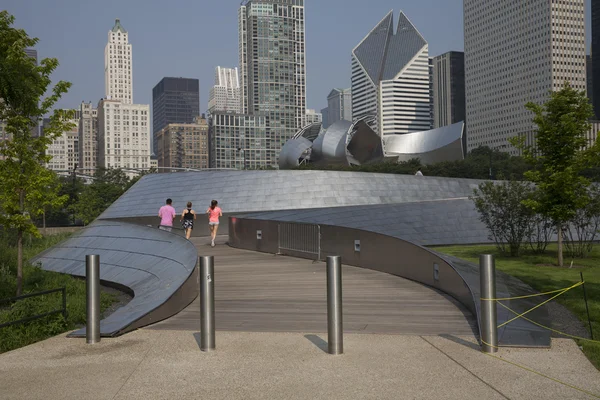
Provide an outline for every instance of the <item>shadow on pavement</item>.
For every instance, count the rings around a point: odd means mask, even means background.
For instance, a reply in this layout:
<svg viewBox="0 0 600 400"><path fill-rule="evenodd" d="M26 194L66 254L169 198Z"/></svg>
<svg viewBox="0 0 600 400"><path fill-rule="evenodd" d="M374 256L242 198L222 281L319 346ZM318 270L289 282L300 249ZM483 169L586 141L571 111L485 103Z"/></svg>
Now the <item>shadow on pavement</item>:
<svg viewBox="0 0 600 400"><path fill-rule="evenodd" d="M328 343L320 337L316 335L310 334L306 335L303 336L307 339L324 352L328 354Z"/></svg>

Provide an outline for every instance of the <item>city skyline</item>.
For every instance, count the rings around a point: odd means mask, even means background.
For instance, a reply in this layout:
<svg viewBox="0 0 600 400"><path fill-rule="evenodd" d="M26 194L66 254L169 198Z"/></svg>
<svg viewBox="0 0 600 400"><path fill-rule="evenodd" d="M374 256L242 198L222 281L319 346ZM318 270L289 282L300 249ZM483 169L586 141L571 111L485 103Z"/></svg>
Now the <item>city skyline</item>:
<svg viewBox="0 0 600 400"><path fill-rule="evenodd" d="M16 17L15 25L26 30L31 35L41 39L36 49L40 58L57 57L61 65L53 76L55 81L62 79L73 82L73 86L67 95L57 104L57 108L77 108L81 101L96 103L104 94L104 83L102 66L102 50L106 44L106 27L119 18L130 34L130 42L135 46L134 79L133 83L135 103L151 104L152 87L165 76L197 78L200 82L201 113L208 109L208 94L214 80L214 68L219 65L238 66L237 12L239 1L226 1L204 4L186 0L173 5L170 10L181 19L164 19L164 10L157 1L132 1L125 5L115 0L85 4L71 0L61 0L60 4L38 3L33 8L31 0L5 0L5 8ZM365 9L358 0L318 2L309 0L306 6L307 88L307 108L322 109L327 105L327 96L333 87L350 87L350 60L352 48L359 42L367 31L392 9L397 13L404 10L429 43L431 57L453 50L463 51L463 18L462 1L427 0L419 3L383 0ZM587 34L587 50L590 46L590 2L586 0ZM332 19L342 21L333 39L328 31ZM69 46L65 46L65 30L55 28L69 26L69 32L77 32L69 37ZM205 40L214 37L215 30L219 32L218 41ZM94 19L78 17L79 15L93 15Z"/></svg>

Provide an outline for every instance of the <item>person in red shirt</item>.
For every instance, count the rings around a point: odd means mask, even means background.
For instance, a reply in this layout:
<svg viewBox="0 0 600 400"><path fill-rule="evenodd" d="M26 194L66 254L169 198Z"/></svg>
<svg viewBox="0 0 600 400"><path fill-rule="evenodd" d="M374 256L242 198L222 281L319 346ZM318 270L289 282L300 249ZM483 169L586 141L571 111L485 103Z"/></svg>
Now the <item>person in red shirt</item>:
<svg viewBox="0 0 600 400"><path fill-rule="evenodd" d="M219 219L222 215L222 211L220 207L218 207L218 200L212 200L210 206L206 212L208 216L209 220L209 226L211 234L211 246L214 247L215 245L215 239L217 234L219 223Z"/></svg>

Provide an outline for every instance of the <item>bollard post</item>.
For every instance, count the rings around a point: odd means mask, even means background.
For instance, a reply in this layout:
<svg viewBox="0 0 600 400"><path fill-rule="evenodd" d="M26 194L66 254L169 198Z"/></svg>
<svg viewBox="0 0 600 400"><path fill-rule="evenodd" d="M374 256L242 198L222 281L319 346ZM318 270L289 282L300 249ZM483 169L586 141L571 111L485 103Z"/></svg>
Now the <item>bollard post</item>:
<svg viewBox="0 0 600 400"><path fill-rule="evenodd" d="M200 286L201 330L201 350L205 352L211 351L215 349L215 319L214 296L214 256L203 256L199 257L200 271Z"/></svg>
<svg viewBox="0 0 600 400"><path fill-rule="evenodd" d="M497 308L496 301L489 299L496 299L496 294L495 263L494 256L489 254L482 254L480 257L480 287L481 309L481 331L482 351L485 353L493 353L497 352L498 348L497 321Z"/></svg>
<svg viewBox="0 0 600 400"><path fill-rule="evenodd" d="M340 256L328 256L326 261L327 273L327 304L328 326L328 354L338 355L343 353L343 324L342 301L342 286L341 267L342 265Z"/></svg>
<svg viewBox="0 0 600 400"><path fill-rule="evenodd" d="M100 255L86 255L86 309L87 313L86 336L86 344L94 344L100 342L100 259Z"/></svg>

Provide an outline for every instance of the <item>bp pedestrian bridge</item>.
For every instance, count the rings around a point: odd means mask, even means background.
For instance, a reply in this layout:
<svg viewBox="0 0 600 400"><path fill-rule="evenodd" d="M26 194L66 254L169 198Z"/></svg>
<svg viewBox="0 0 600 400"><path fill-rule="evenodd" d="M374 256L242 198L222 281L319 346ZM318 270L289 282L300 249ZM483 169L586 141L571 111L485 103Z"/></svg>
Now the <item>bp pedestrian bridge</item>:
<svg viewBox="0 0 600 400"><path fill-rule="evenodd" d="M426 246L489 242L487 229L480 221L469 197L480 182L475 180L331 171L208 171L146 175L103 213L95 222L64 242L42 253L33 260L45 269L85 277L85 254L99 254L101 262L100 277L103 282L131 292L134 296L131 301L101 321L101 336L116 337L140 328L198 330L199 320L197 256L215 255L216 324L218 330L257 332L324 332L326 327L325 280L323 260L329 255L340 255L344 264L343 281L345 331L362 333L479 336L481 322L479 269L477 265L438 253ZM157 210L170 197L179 213L189 200L201 215L214 198L225 212L219 233L227 236L213 250L203 236L209 233L200 215L190 242L177 233L158 230ZM547 331L526 320L520 319L499 328L499 346L549 347L551 338ZM497 272L497 296L503 298L522 296L536 292L516 278ZM506 302L511 309L521 313L536 305L528 298ZM548 313L544 306L527 315L533 320L548 326ZM503 308L497 308L498 323L514 317ZM70 334L76 337L85 336L85 328Z"/></svg>

